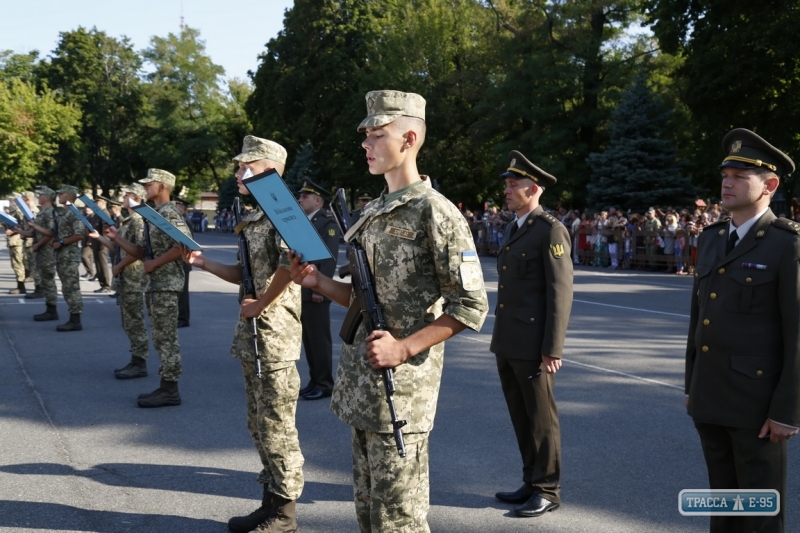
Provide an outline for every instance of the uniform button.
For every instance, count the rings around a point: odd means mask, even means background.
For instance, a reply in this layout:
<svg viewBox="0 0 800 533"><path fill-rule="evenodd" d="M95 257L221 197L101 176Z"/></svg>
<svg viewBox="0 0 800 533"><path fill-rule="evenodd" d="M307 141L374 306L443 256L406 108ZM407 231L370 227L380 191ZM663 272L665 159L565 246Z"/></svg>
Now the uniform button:
<svg viewBox="0 0 800 533"><path fill-rule="evenodd" d="M708 352L709 350L708 346L703 346L702 349L703 352Z"/></svg>
<svg viewBox="0 0 800 533"><path fill-rule="evenodd" d="M530 321L532 324L535 320L535 318L533 317L532 318L531 316Z"/></svg>
<svg viewBox="0 0 800 533"><path fill-rule="evenodd" d="M707 326L710 324L710 320L709 319L705 319L703 322L704 325Z"/></svg>
<svg viewBox="0 0 800 533"><path fill-rule="evenodd" d="M501 309L505 308L504 307L504 304L499 304L498 308L499 307Z"/></svg>
<svg viewBox="0 0 800 533"><path fill-rule="evenodd" d="M502 267L502 271L503 269L504 271L508 269L507 268L505 265Z"/></svg>
<svg viewBox="0 0 800 533"><path fill-rule="evenodd" d="M696 272L695 271L694 277L697 278L699 277L699 274Z"/></svg>
<svg viewBox="0 0 800 533"><path fill-rule="evenodd" d="M752 278L748 277L747 279L746 277L746 282L749 283L753 282L752 281Z"/></svg>
<svg viewBox="0 0 800 533"><path fill-rule="evenodd" d="M504 287L505 286L501 284L500 286L499 284L499 289L503 289Z"/></svg>
<svg viewBox="0 0 800 533"><path fill-rule="evenodd" d="M526 254L524 253L521 254L522 257L526 257Z"/></svg>
<svg viewBox="0 0 800 533"><path fill-rule="evenodd" d="M710 297L712 300L717 298L717 294L716 293L712 293L711 292Z"/></svg>
<svg viewBox="0 0 800 533"><path fill-rule="evenodd" d="M506 246L505 249L507 251L511 250L510 249L510 246Z"/></svg>
<svg viewBox="0 0 800 533"><path fill-rule="evenodd" d="M718 268L718 272L719 274L723 274L725 273L725 269L724 267L719 269Z"/></svg>
<svg viewBox="0 0 800 533"><path fill-rule="evenodd" d="M763 372L760 370L759 369L756 373L756 375L760 377L761 376L763 375Z"/></svg>

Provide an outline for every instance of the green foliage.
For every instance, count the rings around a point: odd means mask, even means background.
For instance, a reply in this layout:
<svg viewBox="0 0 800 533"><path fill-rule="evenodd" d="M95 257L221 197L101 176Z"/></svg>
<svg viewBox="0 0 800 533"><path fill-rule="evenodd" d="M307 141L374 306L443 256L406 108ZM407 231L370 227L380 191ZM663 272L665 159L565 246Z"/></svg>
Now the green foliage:
<svg viewBox="0 0 800 533"><path fill-rule="evenodd" d="M671 53L681 53L686 60L677 73L678 82L684 89L681 96L691 113L691 120L685 125L693 141L688 151L696 184L719 190L717 166L723 157L721 141L726 132L735 127L750 128L790 155L800 155L800 137L797 126L800 121L800 42L787 36L786 29L800 26L800 3L777 0L766 0L755 4L741 0L712 0L701 2L690 2L686 0L649 0L648 11L655 33L663 47Z"/></svg>
<svg viewBox="0 0 800 533"><path fill-rule="evenodd" d="M218 197L217 212L221 211L225 209L230 209L236 196L239 196L237 179L232 176L225 179L219 189Z"/></svg>
<svg viewBox="0 0 800 533"><path fill-rule="evenodd" d="M16 54L9 50L4 51L0 51L0 82L9 82L14 79L30 83L35 83L35 69L39 54L39 52L34 50L26 54Z"/></svg>
<svg viewBox="0 0 800 533"><path fill-rule="evenodd" d="M44 178L44 170L54 162L59 143L68 141L76 137L80 117L80 113L74 106L60 104L51 90L38 93L33 85L18 78L10 78L7 83L0 83L0 174L3 178L0 182L0 195L32 188Z"/></svg>
<svg viewBox="0 0 800 533"><path fill-rule="evenodd" d="M320 182L318 165L316 163L314 150L310 143L305 143L299 149L292 165L286 171L283 179L291 191L297 191L302 187L304 179L309 179L321 186L326 186L326 184Z"/></svg>
<svg viewBox="0 0 800 533"><path fill-rule="evenodd" d="M586 161L592 170L591 181L588 186L589 202L599 209L616 206L642 211L651 205L688 205L693 196L693 190L689 177L682 175L677 162L677 147L664 134L667 129L669 115L648 86L646 74L640 73L629 88L623 93L620 103L614 111L609 124L610 140L608 147L601 153L591 153Z"/></svg>

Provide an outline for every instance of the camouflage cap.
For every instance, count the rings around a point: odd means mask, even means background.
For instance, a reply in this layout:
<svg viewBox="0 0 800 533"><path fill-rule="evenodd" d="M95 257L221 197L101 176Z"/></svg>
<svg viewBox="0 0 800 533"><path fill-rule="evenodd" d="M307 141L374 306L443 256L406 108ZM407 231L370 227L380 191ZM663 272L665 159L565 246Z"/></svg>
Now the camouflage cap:
<svg viewBox="0 0 800 533"><path fill-rule="evenodd" d="M268 159L284 165L287 159L287 152L285 148L279 144L269 140L249 135L244 138L242 152L233 158L233 161L247 163L263 159Z"/></svg>
<svg viewBox="0 0 800 533"><path fill-rule="evenodd" d="M175 176L169 172L159 169L152 168L148 169L148 173L146 178L139 180L139 183L146 184L144 183L157 182L162 183L169 186L175 186Z"/></svg>
<svg viewBox="0 0 800 533"><path fill-rule="evenodd" d="M31 199L31 200L36 198L36 195L31 191L23 191L21 194L22 197L29 199Z"/></svg>
<svg viewBox="0 0 800 533"><path fill-rule="evenodd" d="M123 195L129 193L134 195L140 198L144 198L146 194L145 188L139 183L135 182L131 184L121 187L120 191Z"/></svg>
<svg viewBox="0 0 800 533"><path fill-rule="evenodd" d="M56 192L59 194L66 193L77 195L76 196L80 194L79 190L76 186L63 184L62 185Z"/></svg>
<svg viewBox="0 0 800 533"><path fill-rule="evenodd" d="M514 150L509 153L510 162L507 171L499 176L503 178L527 178L532 180L538 185L543 187L555 185L557 181L555 177L544 171L532 163L519 151Z"/></svg>
<svg viewBox="0 0 800 533"><path fill-rule="evenodd" d="M7 195L6 200L13 201L17 196L17 195L13 193L9 193L11 194Z"/></svg>
<svg viewBox="0 0 800 533"><path fill-rule="evenodd" d="M46 195L50 197L51 199L55 198L56 194L56 192L52 189L46 186L39 186L41 187L37 187L36 192L35 190L36 195Z"/></svg>
<svg viewBox="0 0 800 533"><path fill-rule="evenodd" d="M425 108L426 102L424 98L418 94L389 90L369 91L366 96L367 110L368 116L359 124L358 131L362 132L367 128L371 128L384 126L396 120L402 116L413 117L425 120Z"/></svg>
<svg viewBox="0 0 800 533"><path fill-rule="evenodd" d="M723 139L723 152L727 155L718 168L731 167L745 169L749 168L762 167L768 168L780 177L792 173L795 169L795 165L791 158L781 151L753 132L743 128L738 128L730 131Z"/></svg>

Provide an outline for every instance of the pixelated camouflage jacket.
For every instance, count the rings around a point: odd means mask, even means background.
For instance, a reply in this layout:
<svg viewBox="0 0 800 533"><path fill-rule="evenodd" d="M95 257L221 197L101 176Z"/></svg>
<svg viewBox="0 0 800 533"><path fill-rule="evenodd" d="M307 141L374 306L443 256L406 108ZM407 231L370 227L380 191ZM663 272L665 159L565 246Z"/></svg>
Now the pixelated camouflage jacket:
<svg viewBox="0 0 800 533"><path fill-rule="evenodd" d="M85 235L85 226L77 216L69 208L63 207L55 209L55 215L58 225L58 234L56 240L63 240L75 235ZM80 240L67 245L62 245L58 250L58 257L59 261L80 261L81 247L80 249Z"/></svg>
<svg viewBox="0 0 800 533"><path fill-rule="evenodd" d="M152 276L144 275L144 292L150 292L171 291L182 292L185 276L182 259L179 258L157 268L152 272ZM176 243L165 233L151 224L150 229L150 237L153 257L156 258L170 251ZM190 236L189 230L184 219L173 202L166 202L154 208L158 213L178 228L185 235ZM144 248L146 243L143 230L132 243Z"/></svg>
<svg viewBox="0 0 800 533"><path fill-rule="evenodd" d="M290 365L300 358L302 331L300 319L301 312L300 289L299 285L291 283L274 304L270 306L256 319L257 343L263 370L275 370ZM258 296L265 292L278 268L289 268L288 249L283 243L277 231L270 221L259 208L242 218L247 224L243 230L247 242L255 288ZM231 351L232 357L247 360L254 358L254 349L249 322L239 315Z"/></svg>
<svg viewBox="0 0 800 533"><path fill-rule="evenodd" d="M383 308L389 331L395 338L402 339L420 330L445 313L474 330L480 330L488 310L488 303L479 262L471 233L464 218L451 202L431 187L427 178L402 190L400 195L385 205L383 194L364 208L362 215L364 221L355 236L364 248L375 280L377 296ZM331 407L332 411L351 426L367 431L391 432L391 425L381 374L370 367L366 358L366 328L362 322L351 345L343 345ZM426 432L432 430L442 373L444 342L410 358L394 370L397 389L395 400L398 416L409 421L403 431L409 433Z"/></svg>

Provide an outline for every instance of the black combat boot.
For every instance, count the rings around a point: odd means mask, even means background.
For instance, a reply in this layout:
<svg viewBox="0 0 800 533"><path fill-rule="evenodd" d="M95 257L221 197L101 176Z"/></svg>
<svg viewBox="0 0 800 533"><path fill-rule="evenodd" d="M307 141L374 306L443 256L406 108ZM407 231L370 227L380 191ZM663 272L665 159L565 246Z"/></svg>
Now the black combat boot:
<svg viewBox="0 0 800 533"><path fill-rule="evenodd" d="M266 485L263 485L263 493L261 506L247 516L235 517L231 518L228 522L228 526L229 530L235 533L245 533L253 531L258 526L269 518L272 507L272 495L268 490Z"/></svg>
<svg viewBox="0 0 800 533"><path fill-rule="evenodd" d="M34 315L33 317L35 321L46 321L57 320L59 317L57 311L56 305L46 304L46 311L43 313Z"/></svg>
<svg viewBox="0 0 800 533"><path fill-rule="evenodd" d="M9 294L26 294L26 291L27 292L23 280L23 282L18 282L17 284L17 288L9 291Z"/></svg>
<svg viewBox="0 0 800 533"><path fill-rule="evenodd" d="M254 530L258 533L297 533L295 505L295 500L289 500L273 494L272 497L272 508L269 517Z"/></svg>
<svg viewBox="0 0 800 533"><path fill-rule="evenodd" d="M161 378L160 387L151 393L139 396L137 403L139 407L147 408L151 408L167 406L176 406L181 404L181 399L179 394L177 381L167 381Z"/></svg>
<svg viewBox="0 0 800 533"><path fill-rule="evenodd" d="M133 356L130 362L125 367L114 370L115 377L118 379L131 379L143 377L146 377L148 374L146 366L146 360L142 358Z"/></svg>
<svg viewBox="0 0 800 533"><path fill-rule="evenodd" d="M44 293L42 292L40 287L36 286L33 292L30 292L26 294L25 298L28 299L40 299L45 297Z"/></svg>
<svg viewBox="0 0 800 533"><path fill-rule="evenodd" d="M82 331L81 315L76 313L70 313L70 319L65 323L57 326L56 330L60 332L67 331Z"/></svg>

